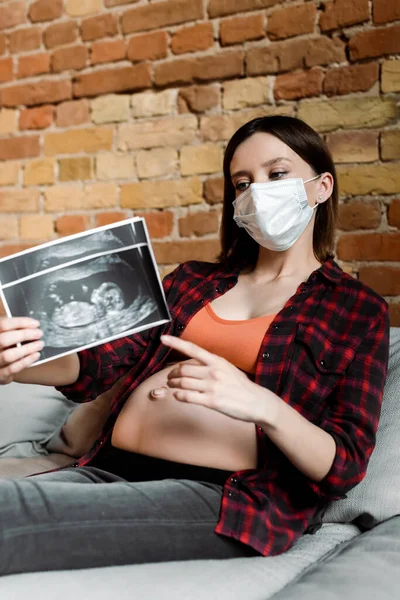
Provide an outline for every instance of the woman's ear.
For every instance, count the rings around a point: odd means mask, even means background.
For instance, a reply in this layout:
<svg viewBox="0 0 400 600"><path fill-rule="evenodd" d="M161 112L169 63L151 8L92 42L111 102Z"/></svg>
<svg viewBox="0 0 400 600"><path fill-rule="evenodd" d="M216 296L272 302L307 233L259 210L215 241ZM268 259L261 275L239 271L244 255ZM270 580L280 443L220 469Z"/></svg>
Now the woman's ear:
<svg viewBox="0 0 400 600"><path fill-rule="evenodd" d="M318 179L317 194L318 204L323 203L331 197L334 185L334 180L332 175L328 172L322 174L319 180Z"/></svg>

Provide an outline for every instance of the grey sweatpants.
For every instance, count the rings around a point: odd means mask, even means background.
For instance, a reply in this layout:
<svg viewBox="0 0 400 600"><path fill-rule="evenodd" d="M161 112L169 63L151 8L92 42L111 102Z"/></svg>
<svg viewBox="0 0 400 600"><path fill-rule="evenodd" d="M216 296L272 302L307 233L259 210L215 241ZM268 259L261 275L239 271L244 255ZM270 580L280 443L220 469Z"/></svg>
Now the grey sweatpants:
<svg viewBox="0 0 400 600"><path fill-rule="evenodd" d="M218 559L251 556L255 554L252 549L232 539L215 534L214 529L218 520L222 491L222 486L210 483L172 479L144 482L129 482L108 472L92 467L70 468L25 479L11 480L0 480L0 575L22 572L96 567L151 562L212 558Z"/></svg>

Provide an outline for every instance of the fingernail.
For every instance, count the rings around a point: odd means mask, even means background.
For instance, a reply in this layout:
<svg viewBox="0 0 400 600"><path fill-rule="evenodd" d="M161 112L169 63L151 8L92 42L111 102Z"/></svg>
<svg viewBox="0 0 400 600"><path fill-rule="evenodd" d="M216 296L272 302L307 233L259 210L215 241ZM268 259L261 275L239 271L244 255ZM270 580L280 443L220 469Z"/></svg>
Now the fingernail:
<svg viewBox="0 0 400 600"><path fill-rule="evenodd" d="M157 388L151 391L150 394L152 397L156 397L158 398L162 396L167 392L167 388L165 387L160 387L162 388Z"/></svg>
<svg viewBox="0 0 400 600"><path fill-rule="evenodd" d="M168 341L172 339L172 336L168 335L161 335L161 341Z"/></svg>

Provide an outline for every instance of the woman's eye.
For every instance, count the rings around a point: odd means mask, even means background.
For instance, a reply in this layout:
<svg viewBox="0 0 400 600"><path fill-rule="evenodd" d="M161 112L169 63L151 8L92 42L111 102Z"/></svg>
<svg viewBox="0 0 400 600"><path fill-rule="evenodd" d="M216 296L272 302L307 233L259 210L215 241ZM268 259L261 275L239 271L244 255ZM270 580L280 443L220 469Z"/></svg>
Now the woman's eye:
<svg viewBox="0 0 400 600"><path fill-rule="evenodd" d="M287 175L287 172L283 171L277 171L270 174L270 179L276 179L278 180L282 178L286 175Z"/></svg>
<svg viewBox="0 0 400 600"><path fill-rule="evenodd" d="M240 192L242 192L246 190L250 184L249 182L243 181L241 182L237 182L235 185L235 189Z"/></svg>

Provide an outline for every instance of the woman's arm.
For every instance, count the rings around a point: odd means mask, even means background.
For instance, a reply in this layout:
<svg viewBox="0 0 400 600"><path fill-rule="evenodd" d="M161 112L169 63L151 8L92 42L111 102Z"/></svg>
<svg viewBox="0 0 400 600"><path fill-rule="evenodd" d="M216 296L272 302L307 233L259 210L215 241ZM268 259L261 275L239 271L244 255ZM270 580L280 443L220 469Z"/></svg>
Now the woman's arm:
<svg viewBox="0 0 400 600"><path fill-rule="evenodd" d="M35 367L27 368L16 374L13 380L19 383L37 384L51 386L62 386L71 385L75 383L79 377L80 363L77 352L72 354Z"/></svg>

